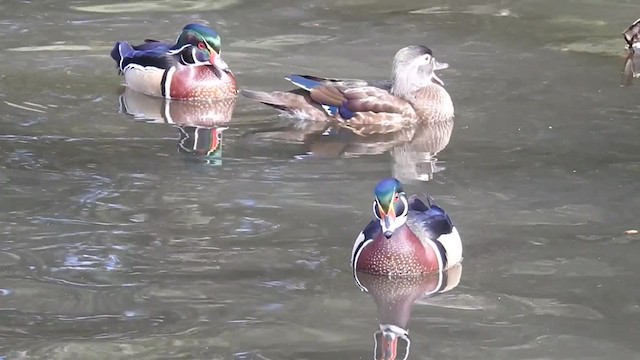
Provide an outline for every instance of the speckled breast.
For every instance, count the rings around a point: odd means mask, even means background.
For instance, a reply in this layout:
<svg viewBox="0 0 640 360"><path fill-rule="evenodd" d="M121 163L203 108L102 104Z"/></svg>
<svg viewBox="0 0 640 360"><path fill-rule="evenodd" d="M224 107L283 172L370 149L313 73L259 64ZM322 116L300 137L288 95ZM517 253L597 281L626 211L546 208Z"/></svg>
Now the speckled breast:
<svg viewBox="0 0 640 360"><path fill-rule="evenodd" d="M377 275L394 275L399 276L431 273L440 270L440 265L437 257L433 249L428 246L425 247L419 239L411 232L407 226L404 226L395 232L391 238L387 239L382 233L378 233L374 240L364 247L357 261L356 270Z"/></svg>
<svg viewBox="0 0 640 360"><path fill-rule="evenodd" d="M211 66L190 66L176 68L175 72L167 71L164 82L169 82L169 87L165 86L164 94L169 93L171 99L182 100L218 100L236 96L236 81L232 74L223 72L219 78Z"/></svg>

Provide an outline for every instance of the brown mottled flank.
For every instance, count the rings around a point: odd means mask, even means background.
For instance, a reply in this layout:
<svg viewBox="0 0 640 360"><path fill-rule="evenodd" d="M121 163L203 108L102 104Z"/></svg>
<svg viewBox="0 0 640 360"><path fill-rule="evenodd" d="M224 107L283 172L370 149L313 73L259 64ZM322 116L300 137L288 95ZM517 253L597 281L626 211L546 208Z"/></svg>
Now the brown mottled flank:
<svg viewBox="0 0 640 360"><path fill-rule="evenodd" d="M348 122L354 124L417 124L423 124L451 120L454 115L454 107L451 98L446 89L438 84L433 83L425 86L402 98L389 94L382 90L371 88L353 89L348 97L363 97L359 101L362 105L362 110L368 108L385 111L380 112L368 111L356 112ZM358 94L356 91L369 89L368 96ZM357 110L358 103L353 101L352 106ZM376 101L381 109L376 109Z"/></svg>
<svg viewBox="0 0 640 360"><path fill-rule="evenodd" d="M236 81L233 75L229 73L223 72L220 78L215 73L212 66L179 66L173 75L170 87L170 95L171 99L182 100L191 100L198 99L217 100L236 96Z"/></svg>
<svg viewBox="0 0 640 360"><path fill-rule="evenodd" d="M437 256L431 247L423 245L422 243L407 226L403 226L395 231L392 237L388 239L379 231L373 241L364 247L357 261L356 270L371 274L382 275L407 275L431 273L439 270L439 265Z"/></svg>

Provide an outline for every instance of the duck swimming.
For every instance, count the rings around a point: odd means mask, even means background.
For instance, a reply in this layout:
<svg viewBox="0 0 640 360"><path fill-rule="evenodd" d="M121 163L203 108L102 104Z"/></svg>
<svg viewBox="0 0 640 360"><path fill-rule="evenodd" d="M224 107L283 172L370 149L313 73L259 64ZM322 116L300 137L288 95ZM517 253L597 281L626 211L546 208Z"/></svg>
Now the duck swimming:
<svg viewBox="0 0 640 360"><path fill-rule="evenodd" d="M431 49L422 45L412 45L400 49L396 54L393 61L391 81L369 82L364 80L323 78L307 75L291 75L285 78L299 88L290 92L279 91L269 92L245 90L240 91L246 97L273 107L291 116L308 120L327 121L335 120L357 124L411 124L421 122L433 122L451 119L454 114L453 102L442 81L434 72L448 68L448 64L439 62L435 58Z"/></svg>
<svg viewBox="0 0 640 360"><path fill-rule="evenodd" d="M143 44L131 46L127 41L117 41L111 52L111 56L116 62L119 73L123 75L127 86L133 90L151 96L177 100L218 100L236 96L236 80L228 66L221 58L221 40L219 34L214 30L204 25L198 24L189 24L184 26L174 45L149 38Z"/></svg>
<svg viewBox="0 0 640 360"><path fill-rule="evenodd" d="M373 213L375 217L358 236L353 246L351 257L351 266L354 270L376 275L413 275L430 273L447 269L461 262L462 258L462 244L460 236L449 216L442 208L434 204L430 199L425 203L414 195L408 198L399 181L394 178L387 178L379 182L374 190Z"/></svg>

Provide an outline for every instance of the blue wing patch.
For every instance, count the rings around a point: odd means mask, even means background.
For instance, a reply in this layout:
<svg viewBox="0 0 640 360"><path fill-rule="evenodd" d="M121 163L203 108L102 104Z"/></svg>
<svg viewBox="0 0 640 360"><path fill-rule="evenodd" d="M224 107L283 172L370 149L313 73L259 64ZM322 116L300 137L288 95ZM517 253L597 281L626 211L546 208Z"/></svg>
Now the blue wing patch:
<svg viewBox="0 0 640 360"><path fill-rule="evenodd" d="M326 105L323 104L322 107L328 115L333 116L335 116L339 111L337 107L336 106Z"/></svg>
<svg viewBox="0 0 640 360"><path fill-rule="evenodd" d="M323 85L323 83L319 81L306 78L299 75L292 74L284 78L286 79L296 86L308 91L310 91L314 88L318 86Z"/></svg>
<svg viewBox="0 0 640 360"><path fill-rule="evenodd" d="M346 106L346 104L344 104L338 109L340 116L344 119L351 119L355 114L353 111L349 110Z"/></svg>
<svg viewBox="0 0 640 360"><path fill-rule="evenodd" d="M316 87L323 85L326 85L318 78L308 77L292 74L284 78L289 81L294 85L309 92ZM320 104L326 113L331 116L334 116L338 114L340 110L337 106L335 106L324 104Z"/></svg>

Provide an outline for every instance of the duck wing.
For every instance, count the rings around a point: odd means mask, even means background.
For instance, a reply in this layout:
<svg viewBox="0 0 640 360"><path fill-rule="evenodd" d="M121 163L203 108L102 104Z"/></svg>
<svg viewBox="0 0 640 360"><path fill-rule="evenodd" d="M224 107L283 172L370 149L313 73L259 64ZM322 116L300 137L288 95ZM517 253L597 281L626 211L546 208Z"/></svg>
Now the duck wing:
<svg viewBox="0 0 640 360"><path fill-rule="evenodd" d="M142 44L134 46L124 41L116 43L111 52L111 57L116 61L119 71L123 72L126 67L132 65L137 65L143 67L153 67L164 70L168 69L175 64L175 60L172 54L169 53L170 45L162 42L156 41L146 42Z"/></svg>
<svg viewBox="0 0 640 360"><path fill-rule="evenodd" d="M426 204L415 195L412 195L409 199L409 216L407 223L415 234L423 241L427 239L432 240L436 240L442 235L452 233L454 225L446 212L441 208L433 203L431 197Z"/></svg>
<svg viewBox="0 0 640 360"><path fill-rule="evenodd" d="M380 88L372 86L350 88L340 89L345 99L340 109L340 115L344 119L354 123L365 124L388 124L405 122L408 118L415 118L416 114L411 104L405 100L397 97Z"/></svg>
<svg viewBox="0 0 640 360"><path fill-rule="evenodd" d="M291 75L296 76L317 82L321 83L325 85L334 85L342 87L350 88L359 87L372 86L380 88L384 90L390 91L392 84L390 80L364 80L360 79L338 78L334 78L320 77L312 75Z"/></svg>

